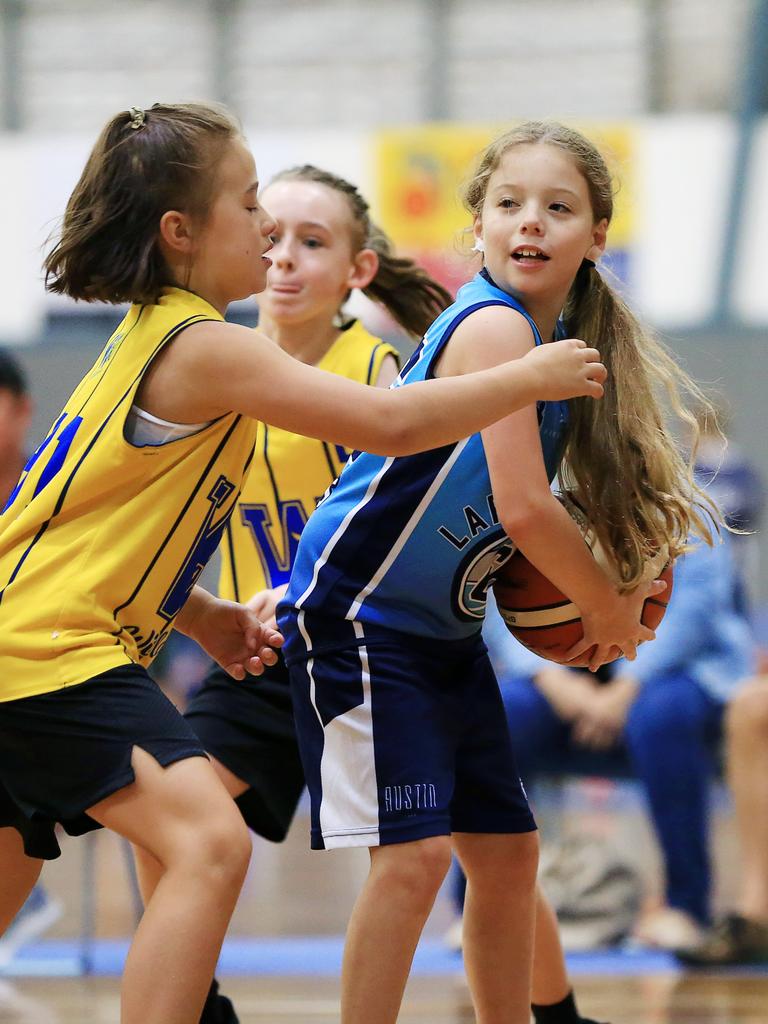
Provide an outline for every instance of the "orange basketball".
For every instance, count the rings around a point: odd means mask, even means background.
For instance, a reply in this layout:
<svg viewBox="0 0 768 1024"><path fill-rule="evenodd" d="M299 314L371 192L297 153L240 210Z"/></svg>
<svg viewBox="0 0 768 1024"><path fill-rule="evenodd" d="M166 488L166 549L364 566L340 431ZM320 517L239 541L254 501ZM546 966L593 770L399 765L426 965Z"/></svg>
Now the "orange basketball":
<svg viewBox="0 0 768 1024"><path fill-rule="evenodd" d="M499 611L509 630L522 644L543 658L558 661L584 635L578 608L556 587L518 550L499 570L493 585L494 593ZM641 622L654 630L663 619L672 590L673 582L672 564L668 564L660 570L649 566L649 578L662 578L667 584L667 589L660 595L645 600ZM599 562L606 568L609 564L581 509L566 498L561 500L580 527L586 543Z"/></svg>

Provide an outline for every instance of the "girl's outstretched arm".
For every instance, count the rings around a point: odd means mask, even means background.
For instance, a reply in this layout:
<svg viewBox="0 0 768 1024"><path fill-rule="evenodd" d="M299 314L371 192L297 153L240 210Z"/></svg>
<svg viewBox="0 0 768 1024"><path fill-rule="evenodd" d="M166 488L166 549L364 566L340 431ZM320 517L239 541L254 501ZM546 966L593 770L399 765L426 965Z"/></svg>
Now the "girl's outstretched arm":
<svg viewBox="0 0 768 1024"><path fill-rule="evenodd" d="M258 331L223 323L209 322L190 326L162 352L144 378L137 402L147 411L174 422L199 422L234 410L295 433L303 434L380 455L407 455L459 440L537 399L554 399L581 395L601 397L606 373L597 352L575 338L542 347L521 359L462 377L422 382L390 390L363 385L304 364L292 358Z"/></svg>

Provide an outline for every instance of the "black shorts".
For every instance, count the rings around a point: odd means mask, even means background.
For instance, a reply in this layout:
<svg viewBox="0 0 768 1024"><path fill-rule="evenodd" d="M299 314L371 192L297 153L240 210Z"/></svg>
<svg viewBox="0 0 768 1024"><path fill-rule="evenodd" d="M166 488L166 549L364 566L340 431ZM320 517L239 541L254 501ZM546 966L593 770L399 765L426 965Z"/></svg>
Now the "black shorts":
<svg viewBox="0 0 768 1024"><path fill-rule="evenodd" d="M193 756L205 756L205 751L188 724L142 667L133 665L108 670L80 684L35 696L0 703L0 827L14 826L21 833L27 856L52 860L61 854L54 830L58 822L69 835L79 835L100 827L85 811L135 780L130 758L135 745L145 750L163 766Z"/></svg>
<svg viewBox="0 0 768 1024"><path fill-rule="evenodd" d="M218 667L213 667L188 704L186 717L205 749L250 787L235 800L249 828L262 837L277 843L285 838L304 787L304 774L298 749L287 670L281 655L276 665L267 667L261 676L236 681Z"/></svg>

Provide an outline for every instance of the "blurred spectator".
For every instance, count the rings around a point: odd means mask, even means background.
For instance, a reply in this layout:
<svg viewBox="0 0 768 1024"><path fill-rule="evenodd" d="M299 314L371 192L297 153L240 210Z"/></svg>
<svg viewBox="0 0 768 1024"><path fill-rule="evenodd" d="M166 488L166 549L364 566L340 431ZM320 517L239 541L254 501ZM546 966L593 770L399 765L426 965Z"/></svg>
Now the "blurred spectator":
<svg viewBox="0 0 768 1024"><path fill-rule="evenodd" d="M719 430L703 408L693 411L701 432L696 457L696 473L700 483L706 486L723 511L729 526L745 533L732 535L733 556L746 589L743 595L745 601L750 607L755 595L759 570L759 552L756 535L762 520L766 498L764 484L757 470L737 444L726 438L730 431L730 417L726 406L721 401L716 407Z"/></svg>
<svg viewBox="0 0 768 1024"><path fill-rule="evenodd" d="M26 438L32 415L32 403L24 373L18 362L7 352L0 350L0 499L3 506L18 480L27 459Z"/></svg>
<svg viewBox="0 0 768 1024"><path fill-rule="evenodd" d="M748 624L737 602L738 576L732 558L729 536L712 549L700 544L677 561L671 603L654 641L639 648L636 662L616 661L607 680L539 659L512 638L497 615L487 617L486 640L499 679L520 772L526 786L541 772L574 772L598 775L626 771L627 764L644 789L666 870L665 905L637 924L637 939L663 949L694 945L709 921L710 873L708 846L709 779L715 774L725 706L741 682L753 672L753 648Z"/></svg>
<svg viewBox="0 0 768 1024"><path fill-rule="evenodd" d="M726 915L706 934L698 945L677 952L679 957L686 964L697 966L720 966L768 962L768 785L768 676L761 676L750 681L735 694L726 716L726 755L727 778L733 795L737 830L742 858L737 911Z"/></svg>
<svg viewBox="0 0 768 1024"><path fill-rule="evenodd" d="M7 352L0 350L0 508L3 507L20 476L28 457L26 439L32 415L32 404L25 375L17 360ZM20 947L36 938L60 917L62 910L60 903L50 897L40 884L33 888L26 902L0 940L0 969L10 961Z"/></svg>

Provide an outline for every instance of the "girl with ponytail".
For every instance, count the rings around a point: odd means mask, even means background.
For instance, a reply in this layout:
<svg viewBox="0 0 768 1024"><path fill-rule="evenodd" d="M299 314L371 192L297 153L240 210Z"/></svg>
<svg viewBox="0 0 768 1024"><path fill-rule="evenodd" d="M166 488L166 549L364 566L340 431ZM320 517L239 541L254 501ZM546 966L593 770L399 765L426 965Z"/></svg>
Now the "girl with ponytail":
<svg viewBox="0 0 768 1024"><path fill-rule="evenodd" d="M648 328L641 323L591 259L584 258L568 291L562 312L562 324L567 335L578 336L599 347L610 375L603 402L597 404L575 399L570 402L570 421L559 476L564 489L575 491L605 550L614 557L616 572L625 589L635 588L656 552L667 549L672 559L681 554L691 533L711 543L710 524L720 522L719 512L695 481L693 471L696 443L687 462L668 428L661 399L665 396L672 412L688 425L696 438L699 426L684 400L688 396L716 422L715 413L705 396ZM502 135L483 151L476 173L465 188L465 204L474 218L476 233L482 233L483 211L487 207L489 182L508 157L521 150L545 161L548 153L570 161L585 185L594 224L603 240L613 217L613 185L610 172L599 150L581 133L555 122L526 122ZM551 217L570 216L565 204L554 204ZM543 230L539 223L522 227L535 239ZM511 214L520 207L514 196L508 200Z"/></svg>
<svg viewBox="0 0 768 1024"><path fill-rule="evenodd" d="M463 938L464 963L477 1017L488 1024L527 1024L530 1013L538 847L534 822L521 785L498 687L480 636L489 586L515 544L581 610L585 637L567 657L594 669L622 653L632 662L638 644L655 636L639 622L644 601L665 588L646 567L651 555L680 553L691 530L710 536L701 512L707 506L664 428L654 386L665 384L676 406L681 371L639 327L593 266L604 250L612 211L609 178L593 145L558 125L528 124L490 145L466 193L483 267L433 323L394 387L406 389L423 380L463 376L557 346L568 333L580 335L606 352L615 395L604 408L584 409L577 403L533 403L462 441L419 456L386 460L362 453L350 461L303 531L286 595L278 610L301 754L312 801L312 848L370 847L371 870L352 912L342 973L341 1024L394 1024L418 938L454 852L468 879ZM559 472L573 483L614 554L617 572L613 577L599 567L549 485ZM539 925L538 967L547 971L561 1021L577 1019L562 971L552 952L557 938L552 919Z"/></svg>

